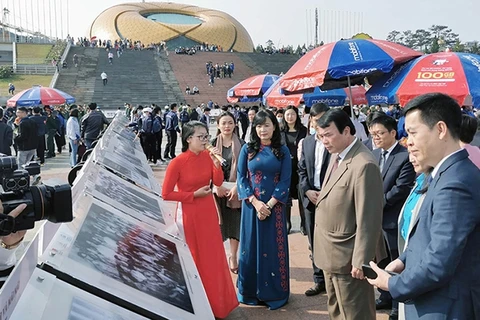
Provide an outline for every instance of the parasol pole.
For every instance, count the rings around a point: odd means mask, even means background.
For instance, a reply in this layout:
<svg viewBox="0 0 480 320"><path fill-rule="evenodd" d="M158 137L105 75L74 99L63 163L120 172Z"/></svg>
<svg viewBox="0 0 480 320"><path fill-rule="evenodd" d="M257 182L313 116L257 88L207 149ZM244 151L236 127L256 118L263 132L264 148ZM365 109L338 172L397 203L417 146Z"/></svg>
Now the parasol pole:
<svg viewBox="0 0 480 320"><path fill-rule="evenodd" d="M353 109L353 96L351 84L350 76L347 76L347 81L349 90L349 98L351 112L351 116L352 120L354 118Z"/></svg>

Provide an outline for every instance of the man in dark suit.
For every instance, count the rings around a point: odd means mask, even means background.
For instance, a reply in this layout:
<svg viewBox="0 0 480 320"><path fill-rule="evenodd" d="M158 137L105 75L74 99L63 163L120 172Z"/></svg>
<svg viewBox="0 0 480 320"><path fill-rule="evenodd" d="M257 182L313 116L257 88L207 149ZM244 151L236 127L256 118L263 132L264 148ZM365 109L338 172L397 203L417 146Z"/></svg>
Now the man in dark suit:
<svg viewBox="0 0 480 320"><path fill-rule="evenodd" d="M167 144L164 151L164 159L171 159L175 158L175 150L177 142L177 134L180 133L179 122L177 114L177 103L172 103L170 107L170 111L166 114L165 119L165 131L167 135Z"/></svg>
<svg viewBox="0 0 480 320"><path fill-rule="evenodd" d="M2 121L0 121L0 153L10 156L11 154L11 147L13 143L13 130L11 126ZM0 119L3 119L4 113L3 115L4 110L0 107Z"/></svg>
<svg viewBox="0 0 480 320"><path fill-rule="evenodd" d="M393 299L405 302L405 319L478 319L480 314L480 278L478 273L480 261L479 249L480 245L480 203L478 197L480 186L480 170L469 160L467 151L459 147L459 139L462 117L460 106L449 96L439 93L432 93L417 97L408 103L405 110L406 118L405 127L409 135L407 143L409 151L421 165L433 167L432 178L423 203L411 228L407 250L397 259L388 265L386 269L401 274L393 276L378 268L373 262L369 263L379 276L369 282L378 287L390 291Z"/></svg>
<svg viewBox="0 0 480 320"><path fill-rule="evenodd" d="M409 160L409 155L407 149L399 144L396 139L397 131L396 133L397 124L394 118L385 115L374 118L369 124L369 131L373 139L374 144L379 148L373 150L373 154L379 165L383 180L384 203L382 228L387 246L389 257L385 262L385 267L388 262L395 260L399 255L398 244L398 216L413 186L416 175L413 167ZM393 308L389 318L393 320L398 318L398 302L393 303L390 295L387 291L380 290L381 294L379 298L376 302L376 309L386 309Z"/></svg>
<svg viewBox="0 0 480 320"><path fill-rule="evenodd" d="M19 168L31 161L35 155L38 141L37 134L37 126L35 122L28 117L28 112L27 108L23 107L18 107L16 113L17 117L20 119L19 126L18 134L16 138L15 137L15 142L18 148L17 157L17 163Z"/></svg>
<svg viewBox="0 0 480 320"><path fill-rule="evenodd" d="M37 106L33 108L33 116L29 117L37 124L37 132L38 140L36 154L40 161L40 164L43 165L45 161L45 153L46 145L45 141L46 127L46 123L47 117L42 115L41 112L41 108Z"/></svg>
<svg viewBox="0 0 480 320"><path fill-rule="evenodd" d="M330 153L326 150L321 141L315 133L309 135L303 140L301 154L298 165L299 185L299 201L305 210L305 229L308 239L311 251L314 286L306 291L304 295L311 296L317 295L325 291L325 284L323 271L317 267L313 261L313 240L315 217L315 206L325 175L330 159ZM310 121L314 123L327 111L330 110L328 106L322 103L317 103L312 106L310 112ZM310 128L316 127L311 124Z"/></svg>

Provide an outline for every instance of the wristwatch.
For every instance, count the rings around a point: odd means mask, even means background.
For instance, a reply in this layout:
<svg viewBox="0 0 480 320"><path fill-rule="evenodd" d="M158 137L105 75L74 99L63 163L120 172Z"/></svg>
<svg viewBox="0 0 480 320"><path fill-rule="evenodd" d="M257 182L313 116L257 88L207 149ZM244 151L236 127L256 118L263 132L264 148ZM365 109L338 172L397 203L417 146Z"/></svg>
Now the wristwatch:
<svg viewBox="0 0 480 320"><path fill-rule="evenodd" d="M24 238L22 237L19 241L15 243L10 245L6 244L1 240L0 241L0 246L5 249L11 250L16 248L20 245Z"/></svg>

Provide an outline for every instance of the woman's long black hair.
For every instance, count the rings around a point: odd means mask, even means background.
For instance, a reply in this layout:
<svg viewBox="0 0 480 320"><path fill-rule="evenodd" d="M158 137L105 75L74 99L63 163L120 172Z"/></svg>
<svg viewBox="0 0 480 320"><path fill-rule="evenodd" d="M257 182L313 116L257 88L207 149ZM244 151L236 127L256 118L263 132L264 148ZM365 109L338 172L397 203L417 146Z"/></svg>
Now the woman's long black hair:
<svg viewBox="0 0 480 320"><path fill-rule="evenodd" d="M290 105L285 108L283 113L284 115L284 119L285 125L283 131L288 132L289 130L289 126L285 119L285 115L288 110L294 110L294 111L296 114L296 120L294 126L295 131L299 131L304 126L301 121L301 119L299 115L298 108L292 105Z"/></svg>
<svg viewBox="0 0 480 320"><path fill-rule="evenodd" d="M261 146L261 141L256 131L257 126L265 123L268 117L274 125L274 131L271 140L271 144L270 146L274 155L279 159L283 158L283 154L281 150L282 142L279 125L277 120L275 116L272 111L266 110L260 110L255 116L252 125L251 140L248 144L248 156L249 160L253 159L260 150Z"/></svg>

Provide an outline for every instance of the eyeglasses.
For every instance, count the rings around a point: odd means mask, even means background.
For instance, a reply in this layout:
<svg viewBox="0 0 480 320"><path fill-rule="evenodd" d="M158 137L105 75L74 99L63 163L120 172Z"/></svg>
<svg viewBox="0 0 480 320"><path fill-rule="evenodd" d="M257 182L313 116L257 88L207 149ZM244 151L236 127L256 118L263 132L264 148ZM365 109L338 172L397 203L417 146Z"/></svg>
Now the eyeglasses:
<svg viewBox="0 0 480 320"><path fill-rule="evenodd" d="M388 132L386 131L381 131L377 132L370 132L370 134L374 137L380 137L386 134Z"/></svg>
<svg viewBox="0 0 480 320"><path fill-rule="evenodd" d="M207 141L211 139L211 135L198 135L193 137L197 137L199 140L206 141Z"/></svg>

